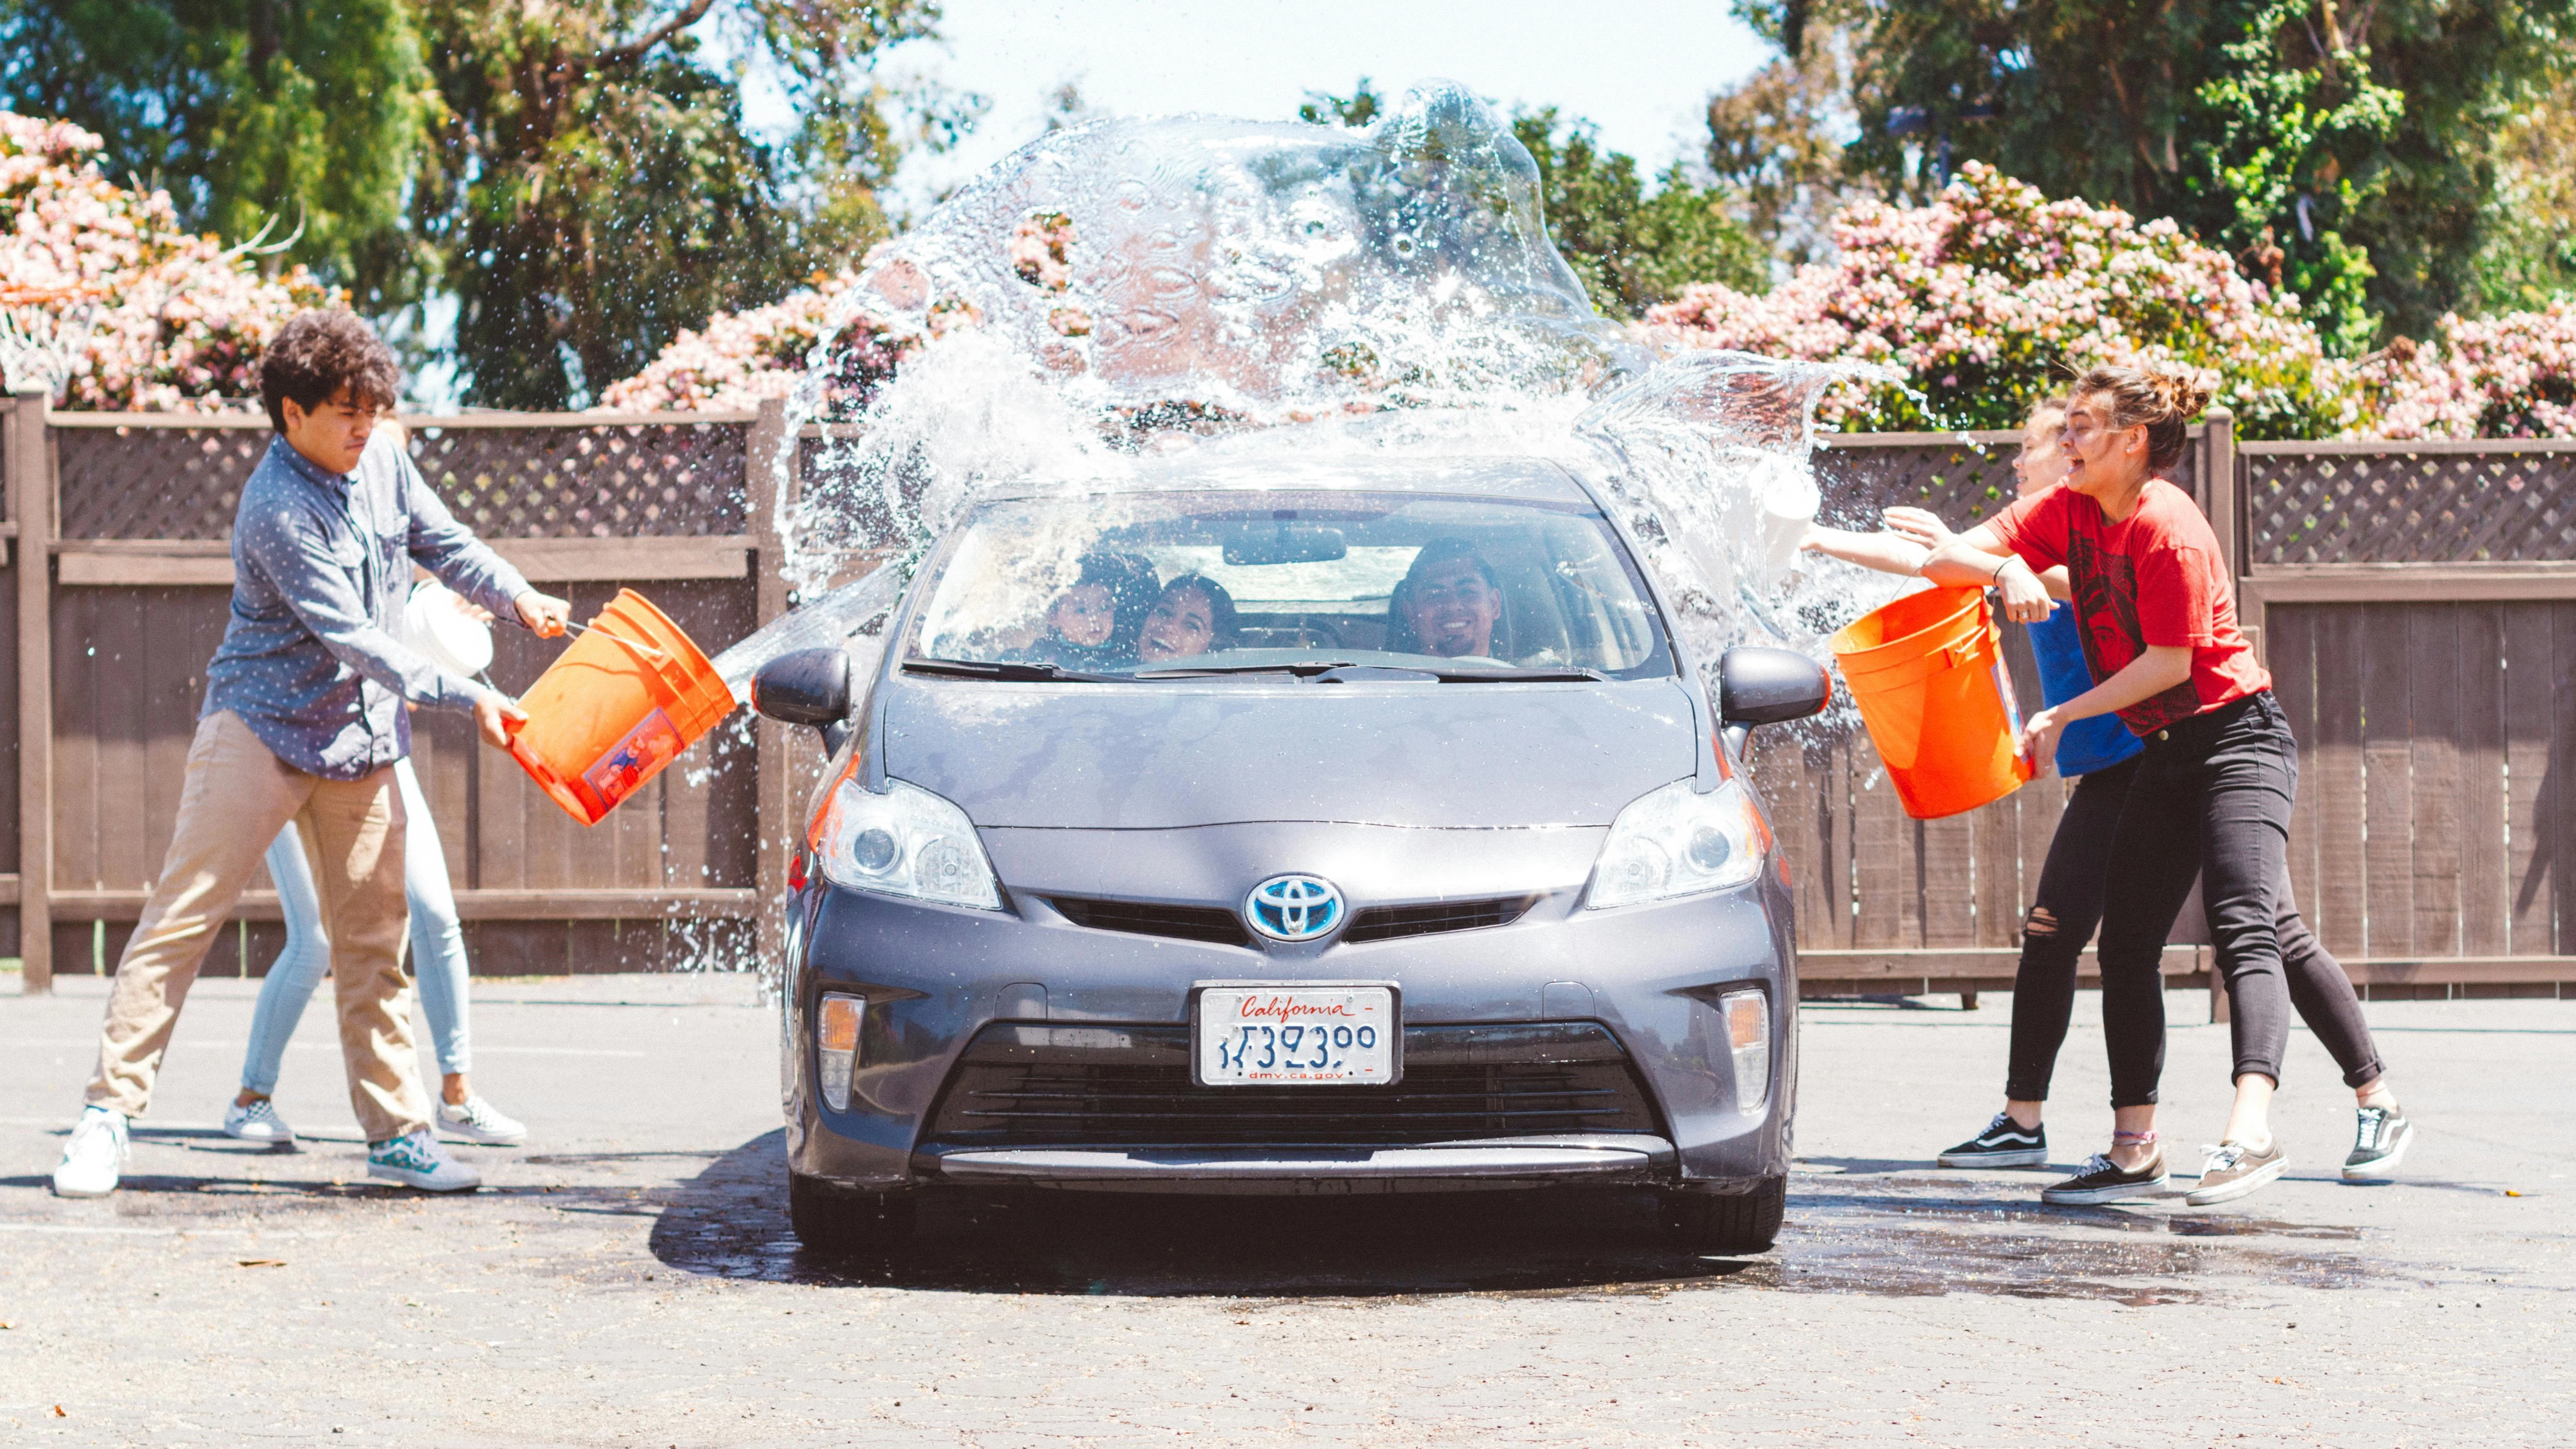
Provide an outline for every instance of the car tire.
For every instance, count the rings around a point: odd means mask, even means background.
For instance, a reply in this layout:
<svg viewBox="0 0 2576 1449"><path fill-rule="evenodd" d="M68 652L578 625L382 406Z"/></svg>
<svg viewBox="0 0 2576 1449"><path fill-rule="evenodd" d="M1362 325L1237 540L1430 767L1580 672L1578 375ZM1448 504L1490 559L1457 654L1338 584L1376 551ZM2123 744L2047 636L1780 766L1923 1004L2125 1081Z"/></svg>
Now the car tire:
<svg viewBox="0 0 2576 1449"><path fill-rule="evenodd" d="M1677 1245L1697 1253L1730 1256L1758 1254L1770 1249L1781 1226L1785 1209L1785 1178L1764 1178L1752 1192L1726 1195L1688 1191L1668 1191L1664 1196L1664 1224Z"/></svg>
<svg viewBox="0 0 2576 1449"><path fill-rule="evenodd" d="M789 1217L794 1233L806 1250L827 1256L842 1257L890 1250L910 1237L914 1223L914 1203L909 1195L865 1192L840 1186L827 1180L791 1173L789 1185Z"/></svg>

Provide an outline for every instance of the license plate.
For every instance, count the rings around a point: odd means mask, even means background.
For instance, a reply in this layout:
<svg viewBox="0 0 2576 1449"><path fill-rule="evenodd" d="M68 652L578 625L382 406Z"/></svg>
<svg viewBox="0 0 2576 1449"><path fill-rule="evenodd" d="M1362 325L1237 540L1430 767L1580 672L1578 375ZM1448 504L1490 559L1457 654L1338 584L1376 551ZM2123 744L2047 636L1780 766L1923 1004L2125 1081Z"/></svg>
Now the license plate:
<svg viewBox="0 0 2576 1449"><path fill-rule="evenodd" d="M1206 1086L1271 1085L1393 1084L1401 1074L1398 990L1391 984L1302 983L1232 983L1204 985L1196 994L1194 1079Z"/></svg>

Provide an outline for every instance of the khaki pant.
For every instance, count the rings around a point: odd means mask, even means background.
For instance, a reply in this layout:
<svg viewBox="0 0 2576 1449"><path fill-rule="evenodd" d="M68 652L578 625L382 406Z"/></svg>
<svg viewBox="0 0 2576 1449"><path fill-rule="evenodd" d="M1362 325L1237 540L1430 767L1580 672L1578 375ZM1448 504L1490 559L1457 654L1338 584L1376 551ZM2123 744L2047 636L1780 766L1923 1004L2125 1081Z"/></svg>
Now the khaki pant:
<svg viewBox="0 0 2576 1449"><path fill-rule="evenodd" d="M274 756L235 714L225 710L201 720L189 753L176 829L162 870L118 967L87 1102L141 1116L182 1004L209 948L282 825L294 820L314 870L330 946L342 1045L352 1107L370 1143L429 1127L411 1028L411 988L399 955L408 930L404 877L405 813L390 766L353 782L331 781L296 770Z"/></svg>

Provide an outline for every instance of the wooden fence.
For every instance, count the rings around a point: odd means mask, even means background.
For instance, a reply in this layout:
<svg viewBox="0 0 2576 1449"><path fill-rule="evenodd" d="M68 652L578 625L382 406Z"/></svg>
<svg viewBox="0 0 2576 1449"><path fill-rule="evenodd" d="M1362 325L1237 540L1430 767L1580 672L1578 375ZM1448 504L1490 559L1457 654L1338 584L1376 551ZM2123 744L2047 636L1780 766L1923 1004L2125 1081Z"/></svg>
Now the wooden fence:
<svg viewBox="0 0 2576 1449"><path fill-rule="evenodd" d="M2576 699L2576 444L2238 444L2223 416L2197 429L2183 475L2236 561L2243 609L2302 738L2302 794L2293 834L2294 885L2322 937L2373 994L2554 993L2576 980ZM226 542L237 491L269 437L263 418L49 413L37 396L6 399L0 636L18 640L16 668L0 667L0 742L17 751L17 770L0 774L0 952L24 958L26 990L43 991L54 972L111 969L158 867L231 574ZM759 903L783 893L797 779L811 749L783 727L743 720L709 738L596 830L584 832L471 735L470 721L442 713L416 716L418 768L442 830L476 969L493 975L644 969L768 958L779 942ZM775 506L829 463L819 428L788 446L782 408L752 413L408 418L413 456L462 519L584 614L633 581L703 641L728 643L787 608ZM1952 821L1906 820L1862 736L1819 744L1764 730L1753 753L1797 881L1805 978L1811 992L1977 991L2009 983L2021 919L2065 793L2053 779ZM1831 516L1864 523L1887 503L1916 502L1964 525L2010 500L2010 434L1835 437L1818 461ZM277 903L262 881L206 968L255 974L275 952ZM505 628L491 676L513 692L528 685L554 651ZM2189 916L2166 965L2178 982L2206 979ZM2036 708L2035 675L2019 629L2006 634L2025 708Z"/></svg>

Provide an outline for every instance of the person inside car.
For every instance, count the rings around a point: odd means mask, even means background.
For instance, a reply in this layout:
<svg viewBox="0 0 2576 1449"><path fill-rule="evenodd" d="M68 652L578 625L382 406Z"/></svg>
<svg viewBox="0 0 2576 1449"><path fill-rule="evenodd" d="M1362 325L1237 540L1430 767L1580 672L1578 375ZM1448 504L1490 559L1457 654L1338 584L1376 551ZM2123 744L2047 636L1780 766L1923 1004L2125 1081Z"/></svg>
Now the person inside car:
<svg viewBox="0 0 2576 1449"><path fill-rule="evenodd" d="M1080 559L1078 578L1048 609L1045 634L1035 647L1052 662L1072 664L1135 656L1145 620L1154 605L1156 593L1151 565L1130 555L1095 552Z"/></svg>
<svg viewBox="0 0 2576 1449"><path fill-rule="evenodd" d="M1141 661L1152 664L1193 657L1232 646L1238 628L1236 606L1229 592L1213 579L1192 572L1170 580L1147 615L1136 652Z"/></svg>
<svg viewBox="0 0 2576 1449"><path fill-rule="evenodd" d="M1404 579L1395 587L1390 600L1390 650L1449 658L1491 656L1494 632L1503 612L1503 595L1492 568L1471 544L1456 538L1438 538L1425 545L1415 556Z"/></svg>

